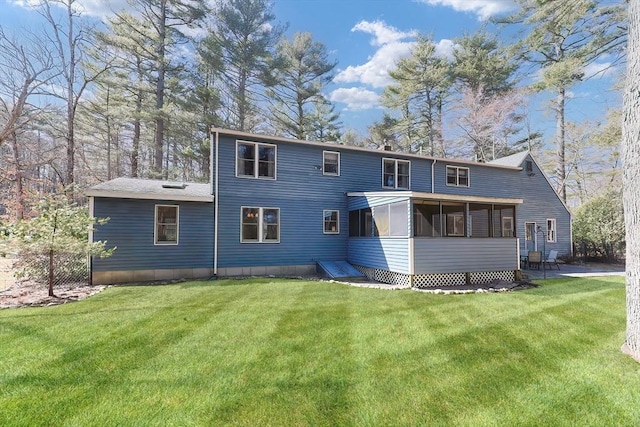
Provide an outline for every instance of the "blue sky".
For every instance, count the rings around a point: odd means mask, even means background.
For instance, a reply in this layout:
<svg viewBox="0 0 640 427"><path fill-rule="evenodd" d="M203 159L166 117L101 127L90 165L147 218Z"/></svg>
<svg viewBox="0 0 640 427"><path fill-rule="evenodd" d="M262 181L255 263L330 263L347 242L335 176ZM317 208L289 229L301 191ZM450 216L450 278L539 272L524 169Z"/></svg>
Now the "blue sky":
<svg viewBox="0 0 640 427"><path fill-rule="evenodd" d="M450 55L454 38L474 32L485 24L488 31L496 30L486 22L489 17L516 10L511 0L273 0L276 21L288 24L288 35L298 31L311 32L315 40L325 43L332 59L338 61L336 76L332 84L326 88L325 95L334 102L344 127L365 133L368 125L382 116L382 110L378 103L378 97L384 86L390 82L387 73L398 59L408 55L417 33L430 35L437 44L439 52L445 56ZM619 95L610 89L614 79L619 77L615 68L571 88L571 99L568 104L568 119L579 122L587 120L597 121L604 119L607 109L619 105ZM24 5L38 0L0 0L0 26L17 30L21 27L33 27L39 24L39 17ZM549 93L534 97L529 107L535 129L551 137L554 127L553 117L548 111ZM78 0L85 8L87 14L99 18L108 14L109 8L126 6L126 0ZM606 68L607 57L585 70L588 75Z"/></svg>

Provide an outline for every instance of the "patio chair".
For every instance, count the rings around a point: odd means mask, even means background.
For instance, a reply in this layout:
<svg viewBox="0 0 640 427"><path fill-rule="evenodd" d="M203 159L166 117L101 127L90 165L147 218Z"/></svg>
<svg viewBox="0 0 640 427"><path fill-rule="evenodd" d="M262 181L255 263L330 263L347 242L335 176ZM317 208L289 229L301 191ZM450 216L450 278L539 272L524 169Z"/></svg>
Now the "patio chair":
<svg viewBox="0 0 640 427"><path fill-rule="evenodd" d="M548 265L551 270L551 264L555 265L559 271L559 265L557 261L558 250L551 250L549 253L548 257L544 260L543 264L544 264L543 268L544 268Z"/></svg>
<svg viewBox="0 0 640 427"><path fill-rule="evenodd" d="M529 251L528 254L528 262L529 268L535 268L539 269L542 262L542 253L539 251Z"/></svg>

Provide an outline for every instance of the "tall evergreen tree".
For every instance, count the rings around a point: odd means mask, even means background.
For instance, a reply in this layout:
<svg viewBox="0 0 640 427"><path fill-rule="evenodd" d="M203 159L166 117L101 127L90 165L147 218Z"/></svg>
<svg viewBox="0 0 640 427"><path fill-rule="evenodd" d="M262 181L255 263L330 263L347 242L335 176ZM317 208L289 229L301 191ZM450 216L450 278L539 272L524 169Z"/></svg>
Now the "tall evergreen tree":
<svg viewBox="0 0 640 427"><path fill-rule="evenodd" d="M141 143L144 139L143 128L147 128L155 116L153 99L155 91L154 71L155 57L153 53L154 30L150 21L141 21L130 13L121 11L107 21L107 29L96 33L97 45L94 51L94 62L101 62L106 54L111 58L111 68L97 80L100 89L96 95L95 108L104 109L105 100L101 95L111 94L111 109L110 113L126 124L125 129L130 146L128 152L130 167L129 176L134 177L140 176L143 167L140 163ZM146 140L150 141L154 138L148 134Z"/></svg>
<svg viewBox="0 0 640 427"><path fill-rule="evenodd" d="M457 91L461 96L456 99L457 125L462 131L461 141L469 148L473 150L474 157L479 161L489 161L501 156L509 154L508 137L519 131L518 124L523 117L517 111L522 99L514 89L517 63L512 60L506 49L499 44L496 37L482 31L456 39L453 53L452 74Z"/></svg>
<svg viewBox="0 0 640 427"><path fill-rule="evenodd" d="M167 116L165 110L165 98L167 94L167 80L183 69L184 64L180 62L177 52L178 47L191 41L184 33L184 27L194 27L199 26L207 11L205 3L194 0L135 0L131 3L135 10L135 14L128 14L122 13L116 14L119 23L126 27L133 36L131 40L137 45L135 52L141 54L152 63L150 72L155 89L155 105L154 120L155 126L153 159L152 170L155 177L167 176L165 157L165 122Z"/></svg>
<svg viewBox="0 0 640 427"><path fill-rule="evenodd" d="M613 4L602 4L595 0L550 1L546 0L516 0L521 11L500 21L509 24L522 24L526 31L517 45L521 58L540 68L542 79L534 85L534 89L549 91L555 93L553 105L556 121L556 161L555 174L558 184L558 191L562 199L566 201L565 122L567 91L575 84L585 78L584 67L600 58L604 54L616 54L624 44L625 27L619 23L623 20L625 6L621 3Z"/></svg>
<svg viewBox="0 0 640 427"><path fill-rule="evenodd" d="M398 121L396 130L404 141L402 149L408 152L416 152L426 150L425 154L442 154L437 147L443 147L442 122L443 106L449 92L451 84L449 64L446 59L436 54L436 46L430 38L420 36L410 56L399 61L396 68L388 73L395 83L387 87L383 94L383 104L400 112L402 117Z"/></svg>
<svg viewBox="0 0 640 427"><path fill-rule="evenodd" d="M324 134L324 125L316 133L313 126L324 119L317 116L326 110L326 100L318 101L322 98L321 91L333 78L333 71L338 62L329 62L325 46L321 43L314 41L310 33L295 33L291 41L283 37L278 44L271 71L271 77L273 84L267 91L268 100L272 107L271 112L271 119L273 126L279 134L303 140L310 133ZM333 116L333 108L326 112ZM315 118L320 119L314 123Z"/></svg>
<svg viewBox="0 0 640 427"><path fill-rule="evenodd" d="M223 0L214 14L213 28L208 36L210 45L218 52L224 65L221 76L222 82L220 90L223 108L222 116L227 127L238 130L247 131L255 130L258 122L256 115L259 111L258 102L264 98L265 81L268 77L273 51L283 31L282 27L272 25L275 16L272 12L272 5L266 0Z"/></svg>

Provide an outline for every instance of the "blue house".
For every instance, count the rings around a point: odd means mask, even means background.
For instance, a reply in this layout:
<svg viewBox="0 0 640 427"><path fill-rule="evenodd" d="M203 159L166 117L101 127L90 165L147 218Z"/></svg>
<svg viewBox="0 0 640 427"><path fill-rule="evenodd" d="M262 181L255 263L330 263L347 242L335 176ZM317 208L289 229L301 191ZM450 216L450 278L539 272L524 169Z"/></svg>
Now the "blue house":
<svg viewBox="0 0 640 427"><path fill-rule="evenodd" d="M97 284L169 279L261 275L290 276L314 273L319 265L349 264L368 277L382 282L421 287L487 282L496 279L512 280L519 275L521 256L531 250L556 250L562 257L571 254L571 215L532 156L527 151L487 163L438 158L215 129L212 143L210 184L178 183L120 178L97 185L87 191L93 216L111 218L91 236L118 247L111 258L92 260L92 280Z"/></svg>

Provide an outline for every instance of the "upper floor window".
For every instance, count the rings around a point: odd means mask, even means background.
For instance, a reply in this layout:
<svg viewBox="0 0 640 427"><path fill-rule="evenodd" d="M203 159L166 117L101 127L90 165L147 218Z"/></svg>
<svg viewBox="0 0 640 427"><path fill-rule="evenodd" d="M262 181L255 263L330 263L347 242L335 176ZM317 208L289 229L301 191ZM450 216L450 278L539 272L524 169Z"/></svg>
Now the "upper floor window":
<svg viewBox="0 0 640 427"><path fill-rule="evenodd" d="M447 185L456 186L469 187L469 168L463 167L451 166L447 166L446 169L447 181Z"/></svg>
<svg viewBox="0 0 640 427"><path fill-rule="evenodd" d="M408 161L393 159L383 159L383 187L397 189L409 189L410 181L410 162Z"/></svg>
<svg viewBox="0 0 640 427"><path fill-rule="evenodd" d="M547 219L547 242L556 242L556 219Z"/></svg>
<svg viewBox="0 0 640 427"><path fill-rule="evenodd" d="M237 141L236 160L236 176L243 177L247 177L265 179L276 179L276 146L271 144Z"/></svg>
<svg viewBox="0 0 640 427"><path fill-rule="evenodd" d="M175 205L156 205L155 208L154 244L159 245L178 245L178 229L179 223L178 219L179 211L179 207Z"/></svg>
<svg viewBox="0 0 640 427"><path fill-rule="evenodd" d="M340 176L340 153L331 151L323 151L323 175Z"/></svg>

